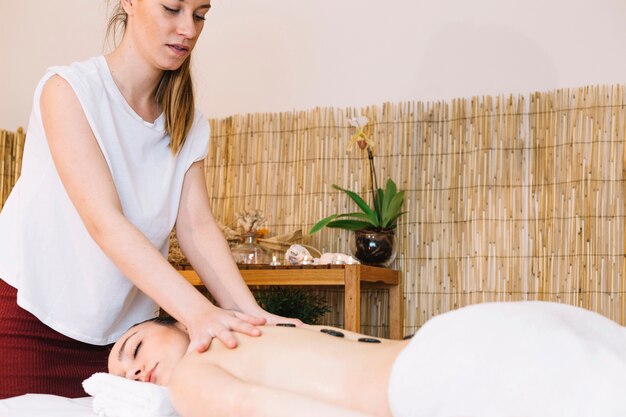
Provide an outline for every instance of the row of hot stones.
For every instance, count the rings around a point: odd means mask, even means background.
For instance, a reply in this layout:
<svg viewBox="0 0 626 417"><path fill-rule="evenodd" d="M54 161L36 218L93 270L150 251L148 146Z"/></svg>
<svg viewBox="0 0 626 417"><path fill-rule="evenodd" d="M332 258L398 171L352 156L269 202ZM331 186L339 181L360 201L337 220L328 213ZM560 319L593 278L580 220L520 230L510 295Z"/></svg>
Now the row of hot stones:
<svg viewBox="0 0 626 417"><path fill-rule="evenodd" d="M336 337L342 338L346 336L340 331L332 329L321 329L320 332ZM367 337L362 337L356 340L360 342L367 343L382 343L379 339ZM296 325L292 323L279 323L275 326L286 327L296 327ZM412 338L413 335L409 335L402 338L405 340Z"/></svg>
<svg viewBox="0 0 626 417"><path fill-rule="evenodd" d="M321 329L320 332L327 334L331 336L342 338L346 336L340 331L332 329ZM379 339L367 337L358 338L358 342L367 343L382 343ZM288 327L297 327L292 323L279 323L275 326Z"/></svg>

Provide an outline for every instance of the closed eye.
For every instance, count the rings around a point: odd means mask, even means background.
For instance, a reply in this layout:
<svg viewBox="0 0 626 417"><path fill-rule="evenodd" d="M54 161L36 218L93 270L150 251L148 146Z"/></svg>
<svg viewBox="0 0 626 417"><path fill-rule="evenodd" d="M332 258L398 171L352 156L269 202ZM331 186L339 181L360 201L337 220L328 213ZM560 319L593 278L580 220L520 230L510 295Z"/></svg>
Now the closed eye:
<svg viewBox="0 0 626 417"><path fill-rule="evenodd" d="M135 348L133 352L133 357L135 360L137 356L142 345L142 342L139 342Z"/></svg>
<svg viewBox="0 0 626 417"><path fill-rule="evenodd" d="M164 5L162 5L165 11L170 13L175 14L179 12L180 10L181 9L176 9L168 7Z"/></svg>

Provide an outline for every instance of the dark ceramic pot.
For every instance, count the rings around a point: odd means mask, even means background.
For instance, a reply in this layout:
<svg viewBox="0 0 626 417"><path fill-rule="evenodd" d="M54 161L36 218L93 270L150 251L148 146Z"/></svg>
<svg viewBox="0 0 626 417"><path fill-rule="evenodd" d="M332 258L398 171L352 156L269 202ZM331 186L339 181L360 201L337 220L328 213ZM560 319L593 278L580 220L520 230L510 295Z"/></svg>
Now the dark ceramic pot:
<svg viewBox="0 0 626 417"><path fill-rule="evenodd" d="M351 245L352 253L362 264L374 266L388 267L395 259L396 255L395 233L393 229L379 231L363 229L355 231L353 237Z"/></svg>

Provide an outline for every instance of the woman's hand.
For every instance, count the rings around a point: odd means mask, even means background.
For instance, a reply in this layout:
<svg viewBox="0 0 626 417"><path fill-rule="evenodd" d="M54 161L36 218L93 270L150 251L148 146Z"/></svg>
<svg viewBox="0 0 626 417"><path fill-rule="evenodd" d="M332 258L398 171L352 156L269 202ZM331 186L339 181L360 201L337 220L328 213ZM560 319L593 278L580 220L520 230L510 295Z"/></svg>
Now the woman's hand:
<svg viewBox="0 0 626 417"><path fill-rule="evenodd" d="M237 341L232 332L237 332L252 336L261 336L261 330L255 326L266 324L266 319L235 311L221 309L217 307L213 307L209 313L200 315L187 327L190 342L187 353L195 350L200 353L205 352L209 347L213 339L217 338L229 348L233 348L237 347Z"/></svg>
<svg viewBox="0 0 626 417"><path fill-rule="evenodd" d="M303 325L303 323L301 320L292 318L287 318L277 315L268 312L264 310L260 310L259 312L255 312L256 316L264 318L266 321L266 325L274 325L278 324L287 323L293 324L299 327Z"/></svg>

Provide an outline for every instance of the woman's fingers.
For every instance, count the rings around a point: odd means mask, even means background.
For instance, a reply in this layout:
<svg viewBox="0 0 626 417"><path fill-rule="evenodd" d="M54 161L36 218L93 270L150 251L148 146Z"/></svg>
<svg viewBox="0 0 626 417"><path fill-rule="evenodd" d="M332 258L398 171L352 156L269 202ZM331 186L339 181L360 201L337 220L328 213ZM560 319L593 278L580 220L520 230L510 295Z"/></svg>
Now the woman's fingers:
<svg viewBox="0 0 626 417"><path fill-rule="evenodd" d="M212 336L206 335L197 337L193 337L190 333L190 343L188 348L187 353L194 351L196 351L199 353L205 352L209 348L213 338Z"/></svg>
<svg viewBox="0 0 626 417"><path fill-rule="evenodd" d="M224 328L220 330L216 337L227 347L231 349L237 347L237 341L230 329Z"/></svg>
<svg viewBox="0 0 626 417"><path fill-rule="evenodd" d="M215 338L222 342L226 347L231 348L237 347L237 340L232 332L237 332L252 336L257 336L261 335L261 331L255 326L264 324L267 319L233 311L220 310L212 314L206 316L194 324L193 328L189 326L188 330L190 339L190 344L187 352L196 351L199 353L205 352Z"/></svg>
<svg viewBox="0 0 626 417"><path fill-rule="evenodd" d="M236 311L233 311L234 315L238 318L255 326L263 325L267 322L266 318L257 316L255 316L240 312Z"/></svg>
<svg viewBox="0 0 626 417"><path fill-rule="evenodd" d="M213 338L208 336L206 337L201 339L196 345L195 350L200 353L205 352L209 348Z"/></svg>
<svg viewBox="0 0 626 417"><path fill-rule="evenodd" d="M299 327L303 325L302 321L298 319L288 318L276 315L270 314L266 316L267 322L267 324L272 325L287 323L293 324Z"/></svg>
<svg viewBox="0 0 626 417"><path fill-rule="evenodd" d="M238 321L232 328L232 330L252 336L260 336L261 332L259 328L245 321Z"/></svg>
<svg viewBox="0 0 626 417"><path fill-rule="evenodd" d="M221 309L217 309L201 317L196 321L192 327L188 327L190 338L190 344L188 352L195 350L200 353L207 351L213 339L216 338L228 348L234 348L238 345L234 332L245 334L251 336L261 336L261 330L257 327L265 324L274 325L282 323L288 323L298 326L303 326L302 320L283 317L269 313L263 310L259 310L260 315L253 315L237 311L229 311Z"/></svg>

